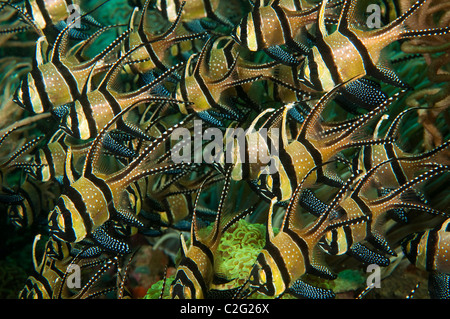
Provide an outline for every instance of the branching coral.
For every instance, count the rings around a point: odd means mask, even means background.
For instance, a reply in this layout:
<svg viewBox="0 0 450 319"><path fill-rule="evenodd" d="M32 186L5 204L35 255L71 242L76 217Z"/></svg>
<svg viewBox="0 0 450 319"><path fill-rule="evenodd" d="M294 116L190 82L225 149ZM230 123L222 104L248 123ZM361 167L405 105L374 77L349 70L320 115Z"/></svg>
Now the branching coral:
<svg viewBox="0 0 450 319"><path fill-rule="evenodd" d="M427 110L421 110L419 113L419 122L425 127L424 138L424 148L430 149L442 143L443 137L441 133L435 124L439 114L443 114L445 118L447 125L450 125L448 106L450 105L450 35L432 36L413 39L403 43L401 47L405 53L416 54L422 54L428 66L427 71L427 75L430 82L428 86L420 89L410 95L405 102L411 107L426 105L433 109ZM425 29L436 27L447 27L450 23L450 2L443 0L433 0L425 3L420 11L408 21L408 25L415 28Z"/></svg>

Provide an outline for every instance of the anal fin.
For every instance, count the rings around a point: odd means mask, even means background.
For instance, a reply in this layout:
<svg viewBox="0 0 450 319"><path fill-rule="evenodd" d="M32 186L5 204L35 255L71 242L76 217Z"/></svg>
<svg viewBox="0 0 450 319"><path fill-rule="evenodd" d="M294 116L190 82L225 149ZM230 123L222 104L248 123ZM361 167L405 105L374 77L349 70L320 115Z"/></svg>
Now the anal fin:
<svg viewBox="0 0 450 319"><path fill-rule="evenodd" d="M411 89L410 85L400 79L396 73L392 70L384 66L380 65L376 66L376 74L370 74L372 75L380 80L384 82L400 88L407 89Z"/></svg>
<svg viewBox="0 0 450 319"><path fill-rule="evenodd" d="M333 291L328 289L313 286L301 280L296 280L287 290L288 293L295 296L299 298L316 299L331 299L336 297Z"/></svg>

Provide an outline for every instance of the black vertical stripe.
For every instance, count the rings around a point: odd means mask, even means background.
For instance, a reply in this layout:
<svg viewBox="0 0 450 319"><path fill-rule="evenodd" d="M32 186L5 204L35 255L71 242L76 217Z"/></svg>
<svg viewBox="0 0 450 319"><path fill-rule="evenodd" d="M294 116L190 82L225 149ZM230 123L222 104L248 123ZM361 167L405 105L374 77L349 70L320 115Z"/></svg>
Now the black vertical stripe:
<svg viewBox="0 0 450 319"><path fill-rule="evenodd" d="M184 288L187 287L191 292L194 297L196 293L196 289L194 283L189 279L187 275L183 270L179 270L177 273L172 285L172 298L177 297L184 297ZM179 281L181 284L176 283Z"/></svg>
<svg viewBox="0 0 450 319"><path fill-rule="evenodd" d="M249 147L247 139L246 140L244 146L245 147L244 162L241 166L242 172L241 171L242 179L245 179L243 180L250 178L250 167L251 163L250 162L249 151Z"/></svg>
<svg viewBox="0 0 450 319"><path fill-rule="evenodd" d="M44 286L44 291L41 291L41 289L38 284L33 284L32 289L39 297L42 300L44 297L44 293L51 297L53 292L53 286L49 283L48 279L44 276L43 277L42 273L33 278L35 279L35 280ZM43 266L42 271L46 270ZM45 298L49 298L46 295Z"/></svg>
<svg viewBox="0 0 450 319"><path fill-rule="evenodd" d="M265 41L263 35L263 33L261 29L261 16L259 8L255 8L252 13L252 17L254 30L257 45L258 49L266 47ZM247 43L248 45L248 40Z"/></svg>
<svg viewBox="0 0 450 319"><path fill-rule="evenodd" d="M353 1L351 0L345 0L344 3L342 10L340 14L338 30L341 34L345 34L346 32L344 31L349 31L348 18L348 14L351 7L351 5Z"/></svg>
<svg viewBox="0 0 450 319"><path fill-rule="evenodd" d="M115 115L119 114L122 110L122 107L117 99L113 96L109 90L105 89L106 90L101 90L101 92L105 98L108 104L111 108L113 112L114 116Z"/></svg>
<svg viewBox="0 0 450 319"><path fill-rule="evenodd" d="M64 240L71 242L74 242L76 239L75 233L73 227L71 216L72 216L72 212L69 211L65 206L61 198L57 203L56 206L59 210L60 214L63 216L64 220L65 233L64 234ZM57 225L56 217L58 217L59 216L55 215L55 220L52 220L53 224ZM58 234L59 230L56 230L56 235L59 236ZM53 226L56 227L58 226Z"/></svg>
<svg viewBox="0 0 450 319"><path fill-rule="evenodd" d="M43 148L44 156L45 156L49 169L50 178L54 178L56 174L55 171L55 165L53 161L53 157L48 146L44 147ZM43 177L41 172L41 178Z"/></svg>
<svg viewBox="0 0 450 319"><path fill-rule="evenodd" d="M341 77L337 68L337 66L334 59L334 55L331 47L325 42L323 38L317 38L316 46L321 56L321 57L330 73L335 84L336 83L341 83L342 81ZM314 80L313 79L312 75L310 75L312 80Z"/></svg>
<svg viewBox="0 0 450 319"><path fill-rule="evenodd" d="M167 2L166 0L165 0L160 0L161 9L160 7L161 13L166 20L168 20ZM177 5L177 2L176 3Z"/></svg>
<svg viewBox="0 0 450 319"><path fill-rule="evenodd" d="M66 269L63 270L58 268L56 265L56 263L52 262L50 268L52 270L61 278L64 277L65 273L66 273Z"/></svg>
<svg viewBox="0 0 450 319"><path fill-rule="evenodd" d="M36 63L34 63L33 67L30 73L34 81L38 95L44 111L51 110L53 106L50 100L45 88L45 84L43 76ZM24 100L25 98L31 103L29 92L28 83L29 82L24 80L22 83L22 90L24 93Z"/></svg>
<svg viewBox="0 0 450 319"><path fill-rule="evenodd" d="M74 205L77 211L81 217L86 230L87 235L91 232L93 224L91 219L87 211L87 208L84 201L82 194L76 189L70 185L67 188L65 193L66 195ZM63 216L68 218L63 219L65 220L66 231L68 223L70 219L70 225L73 226L71 217L73 213L64 208L69 214L63 214ZM61 213L64 213L61 209L63 205L57 205L60 207ZM72 229L73 231L73 227L69 227Z"/></svg>
<svg viewBox="0 0 450 319"><path fill-rule="evenodd" d="M285 13L279 6L274 6L273 9L275 12L277 16L279 22L281 26L284 40L284 43L289 46L290 45L296 46L295 42L292 37L290 25Z"/></svg>
<svg viewBox="0 0 450 319"><path fill-rule="evenodd" d="M36 5L37 3L40 12L43 17L46 24L46 26L52 26L53 24L51 17L48 11L47 10L46 5L44 0L36 0Z"/></svg>
<svg viewBox="0 0 450 319"><path fill-rule="evenodd" d="M429 271L435 270L435 262L436 252L438 244L438 233L436 229L435 229L428 231L428 236L426 246L426 270Z"/></svg>
<svg viewBox="0 0 450 319"><path fill-rule="evenodd" d="M411 263L416 264L417 264L417 260L419 249L419 245L421 240L424 235L428 235L428 233L426 232L421 232L414 234L414 237L410 240L409 241L409 251L406 251L407 258L409 259Z"/></svg>
<svg viewBox="0 0 450 319"><path fill-rule="evenodd" d="M318 66L314 58L313 50L310 50L307 57L307 66L309 70L310 83L306 84L312 87L318 91L322 91L323 89L322 84L319 77ZM304 78L304 68L301 68L299 73L299 77ZM307 82L306 80L303 81Z"/></svg>
<svg viewBox="0 0 450 319"><path fill-rule="evenodd" d="M34 108L34 107L31 100L28 83L28 76L26 76L21 82L20 87L22 103L25 108L29 106L32 108ZM20 96L19 95L19 88L16 92L17 96L16 94L15 99L17 99L19 101Z"/></svg>
<svg viewBox="0 0 450 319"><path fill-rule="evenodd" d="M110 215L112 215L116 213L116 211L114 207L113 195L111 190L107 183L102 179L98 177L93 174L86 174L86 176L85 177L89 179L102 193L106 200L108 204L107 208Z"/></svg>
<svg viewBox="0 0 450 319"><path fill-rule="evenodd" d="M309 258L309 249L308 245L303 238L302 238L290 228L288 228L284 230L285 233L289 235L289 236L301 251L304 262L304 266L307 272L311 267L311 262Z"/></svg>
<svg viewBox="0 0 450 319"><path fill-rule="evenodd" d="M371 74L378 73L378 71L374 63L371 58L369 53L366 47L363 42L359 39L357 35L351 31L347 29L348 31L341 32L341 34L345 36L355 47L357 49L360 56L363 62L364 68L366 72L366 74Z"/></svg>
<svg viewBox="0 0 450 319"><path fill-rule="evenodd" d="M164 208L166 211L168 222L169 225L172 225L174 223L174 219L175 217L170 207L167 197L164 197L162 201L162 204Z"/></svg>
<svg viewBox="0 0 450 319"><path fill-rule="evenodd" d="M96 120L93 115L93 107L90 102L87 95L83 94L78 100L78 101L82 107L83 115L86 119L88 124L89 134L90 137L94 137L98 134L98 130L96 124ZM77 130L81 129L79 128L81 127L77 126ZM81 131L80 134L81 136Z"/></svg>
<svg viewBox="0 0 450 319"><path fill-rule="evenodd" d="M159 57L158 57L153 48L150 40L148 39L146 34L144 30L139 29L138 32L141 42L142 43L143 43L146 50L151 60L155 65L155 66L161 70L166 70L167 68L161 61Z"/></svg>
<svg viewBox="0 0 450 319"><path fill-rule="evenodd" d="M244 47L248 47L248 32L247 28L248 24L248 19L249 15L248 15L244 17L240 24L240 33L241 31L240 38L241 43Z"/></svg>
<svg viewBox="0 0 450 319"><path fill-rule="evenodd" d="M74 106L70 108L69 115L69 116L71 120L71 127L68 128L71 130L71 135L74 137L79 139L80 137L79 125L78 120L75 104Z"/></svg>
<svg viewBox="0 0 450 319"><path fill-rule="evenodd" d="M323 162L322 155L318 149L308 140L306 138L302 138L302 141L300 141L306 149L311 156L317 169L316 170L317 181L321 181L324 180L328 181L328 179L326 179L324 175L322 166Z"/></svg>
<svg viewBox="0 0 450 319"><path fill-rule="evenodd" d="M212 96L209 89L203 79L198 70L193 75L199 87L206 99L209 105L213 108L215 107L220 108L220 106L215 100ZM200 58L197 62L197 63L201 63ZM185 100L189 102L189 99Z"/></svg>
<svg viewBox="0 0 450 319"><path fill-rule="evenodd" d="M398 160L394 160L390 162L391 170L399 184L400 185L407 183L407 178L404 173L402 168ZM395 153L393 144L385 144L384 146L388 159L396 159L396 155Z"/></svg>
<svg viewBox="0 0 450 319"><path fill-rule="evenodd" d="M197 240L193 240L193 242L192 244L201 250L208 258L212 266L213 264L214 266L214 256L212 252L209 247L204 244L201 242Z"/></svg>
<svg viewBox="0 0 450 319"><path fill-rule="evenodd" d="M327 251L332 255L336 255L338 252L338 242L339 238L338 237L338 233L336 229L333 229L331 232L332 236L331 238L331 242L329 246L328 247Z"/></svg>
<svg viewBox="0 0 450 319"><path fill-rule="evenodd" d="M281 185L280 172L278 169L277 171L269 175L272 177L272 188L271 190L276 197L278 198L282 198L281 189ZM275 150L276 149L274 144L271 138L268 137L269 132L267 132L266 139L268 142L267 147L270 155L271 150ZM271 161L270 161L266 164L269 165ZM279 159L282 164L280 157ZM269 157L273 157L273 154L272 156Z"/></svg>
<svg viewBox="0 0 450 319"><path fill-rule="evenodd" d="M353 234L351 229L352 228L348 226L344 226L344 231L346 240L346 244L349 249L353 244Z"/></svg>
<svg viewBox="0 0 450 319"><path fill-rule="evenodd" d="M210 0L203 0L203 4L206 16L213 19L217 19L217 17L213 10Z"/></svg>
<svg viewBox="0 0 450 319"><path fill-rule="evenodd" d="M367 172L368 171L372 168L372 148L367 146L365 147L364 147L362 151L363 159L362 158L364 168Z"/></svg>
<svg viewBox="0 0 450 319"><path fill-rule="evenodd" d="M274 244L269 241L266 241L266 245L265 248L269 254L275 262L281 275L281 276L286 288L290 286L291 280L289 272L286 266L286 264L278 248ZM271 275L271 285L273 288L273 278ZM267 264L265 268L269 268ZM268 281L268 285L269 287L269 283ZM258 260L260 259L259 257Z"/></svg>
<svg viewBox="0 0 450 319"><path fill-rule="evenodd" d="M300 0L293 0L293 4L294 4L296 10L301 10L303 9L301 5Z"/></svg>
<svg viewBox="0 0 450 319"><path fill-rule="evenodd" d="M369 238L372 234L372 224L373 220L372 217L372 213L370 207L365 203L363 199L361 199L356 192L353 192L352 196L351 197L356 203L357 204L359 209L364 215L368 217L366 224L366 237L364 238Z"/></svg>
<svg viewBox="0 0 450 319"><path fill-rule="evenodd" d="M294 167L294 164L291 157L286 151L284 147L280 147L279 152L279 158L289 180L291 189L292 191L296 189L299 182L297 178L297 174Z"/></svg>
<svg viewBox="0 0 450 319"><path fill-rule="evenodd" d="M59 59L60 58L56 58L53 62L56 68L64 79L69 89L71 95L71 99L72 101L77 100L80 96L79 87L78 89L78 84L74 76L71 72L68 67L63 64ZM55 54L56 57L59 54Z"/></svg>
<svg viewBox="0 0 450 319"><path fill-rule="evenodd" d="M198 268L197 264L190 258L183 258L183 260L181 261L179 266L184 266L188 268L193 274L198 284L199 284L204 296L206 296L208 291L205 280L203 276ZM195 284L189 279L187 275L183 275L185 276L185 279L181 282L185 285L189 285L189 283L193 283L191 287L195 288ZM180 272L179 270L177 273L177 277ZM195 292L195 290L196 289L190 290ZM176 279L173 281L176 282Z"/></svg>
<svg viewBox="0 0 450 319"><path fill-rule="evenodd" d="M186 73L185 76L184 75L179 83L179 87L181 95L182 100L185 101L189 101L189 98L187 90L186 81L185 82Z"/></svg>
<svg viewBox="0 0 450 319"><path fill-rule="evenodd" d="M275 290L274 285L272 272L269 265L267 263L263 254L259 254L257 257L257 262L262 270L264 271L266 279L266 283L264 284L260 282L259 277L257 281L260 285L258 288L261 292L269 296L273 296L275 294Z"/></svg>
<svg viewBox="0 0 450 319"><path fill-rule="evenodd" d="M182 2L182 0L172 0L175 2L175 6L176 12L178 12L181 6ZM172 1L170 0L164 0L164 1L167 8L167 1Z"/></svg>

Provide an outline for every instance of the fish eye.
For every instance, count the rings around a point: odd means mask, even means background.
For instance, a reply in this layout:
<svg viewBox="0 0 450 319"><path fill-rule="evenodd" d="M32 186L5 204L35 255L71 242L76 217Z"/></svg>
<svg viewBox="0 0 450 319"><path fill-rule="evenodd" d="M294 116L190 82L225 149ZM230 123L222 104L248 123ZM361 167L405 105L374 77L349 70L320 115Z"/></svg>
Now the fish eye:
<svg viewBox="0 0 450 319"><path fill-rule="evenodd" d="M188 67L187 72L188 70L188 76L192 76L194 72L197 62L197 60L193 58L195 57L193 56L189 59L188 63Z"/></svg>
<svg viewBox="0 0 450 319"><path fill-rule="evenodd" d="M319 241L319 247L323 249L325 251L330 253L332 250L331 244L333 241L332 234L333 233L329 232Z"/></svg>
<svg viewBox="0 0 450 319"><path fill-rule="evenodd" d="M22 99L21 100L21 95L18 93L21 92L21 88L19 85L15 91L14 95L13 96L13 100L15 103L23 105L21 101Z"/></svg>
<svg viewBox="0 0 450 319"><path fill-rule="evenodd" d="M23 92L21 88L21 86L19 86L15 91L15 92L12 99L14 103L15 103L20 107L24 109L26 109L26 107L24 103L23 98L22 99Z"/></svg>
<svg viewBox="0 0 450 319"><path fill-rule="evenodd" d="M130 193L129 194L129 198L131 206L131 207L135 207L136 201L136 199L134 195Z"/></svg>
<svg viewBox="0 0 450 319"><path fill-rule="evenodd" d="M57 225L58 229L64 229L65 227L65 223L63 214L58 214L57 219L56 217Z"/></svg>
<svg viewBox="0 0 450 319"><path fill-rule="evenodd" d="M239 39L241 33L241 29L239 25L233 30L233 32L231 34L232 39L236 42L236 43L241 44L241 42L240 37Z"/></svg>
<svg viewBox="0 0 450 319"><path fill-rule="evenodd" d="M262 269L257 265L255 265L251 271L249 281L250 285L254 287L259 287L261 286L260 277L260 271L262 271Z"/></svg>

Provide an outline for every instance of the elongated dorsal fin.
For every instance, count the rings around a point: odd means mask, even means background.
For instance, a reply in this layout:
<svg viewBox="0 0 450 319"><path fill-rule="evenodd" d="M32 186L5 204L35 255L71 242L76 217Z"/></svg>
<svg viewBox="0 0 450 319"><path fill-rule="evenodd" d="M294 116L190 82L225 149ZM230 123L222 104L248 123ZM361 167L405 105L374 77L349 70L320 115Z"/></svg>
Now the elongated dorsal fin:
<svg viewBox="0 0 450 319"><path fill-rule="evenodd" d="M232 167L228 167L225 173L224 183L221 194L217 211L216 219L215 220L213 230L211 234L208 239L208 242L213 243L217 242L220 238L221 232L222 234L223 225L222 223L224 219L224 215L226 212L224 209L225 205L225 201L229 192L231 181Z"/></svg>
<svg viewBox="0 0 450 319"><path fill-rule="evenodd" d="M406 11L401 15L398 17L393 21L383 28L377 31L381 32L385 32L395 28L401 25L404 21L412 16L427 0L418 0Z"/></svg>
<svg viewBox="0 0 450 319"><path fill-rule="evenodd" d="M7 5L16 10L25 22L29 24L35 31L38 35L40 37L45 36L42 29L40 28L31 15L27 12L26 12L21 8L17 6L10 1L1 1L2 5L0 8L0 12L2 10L5 5Z"/></svg>
<svg viewBox="0 0 450 319"><path fill-rule="evenodd" d="M87 12L80 15L68 23L64 29L60 31L53 45L52 55L50 60L53 62L57 62L61 61L62 56L65 55L68 49L69 31L73 28L74 24L79 22L82 19L110 1L111 0L106 0Z"/></svg>
<svg viewBox="0 0 450 319"><path fill-rule="evenodd" d="M325 24L325 16L326 6L328 2L328 0L322 0L317 18L317 22L316 37L319 38L323 38L327 36L328 35Z"/></svg>
<svg viewBox="0 0 450 319"><path fill-rule="evenodd" d="M166 38L174 32L176 32L175 31L180 23L183 10L186 3L186 1L182 1L178 10L177 15L175 20L169 28L169 29L159 36L157 37L161 39L162 39Z"/></svg>
<svg viewBox="0 0 450 319"><path fill-rule="evenodd" d="M80 69L85 69L97 63L105 64L103 61L108 55L112 53L114 49L120 45L129 35L131 31L129 28L119 35L105 48L95 56L93 58L82 63L81 64L70 67L75 70ZM105 27L100 30L94 34L97 37L102 33L113 28L119 27L123 25L115 25L111 26ZM79 55L79 52L75 53Z"/></svg>
<svg viewBox="0 0 450 319"><path fill-rule="evenodd" d="M198 230L196 214L197 207L199 206L199 201L202 191L203 187L212 179L216 176L209 176L208 178L204 179L199 188L196 197L194 204L194 208L193 212L191 230L191 237L192 243L197 242L199 241ZM214 236L216 232L218 227L218 223L220 223L220 210L217 213L217 214L213 230L210 236L208 237L212 237ZM221 201L223 196L224 192L222 192ZM220 204L219 203L219 208L220 208ZM225 182L226 184L226 179Z"/></svg>
<svg viewBox="0 0 450 319"><path fill-rule="evenodd" d="M126 113L141 104L138 103L136 104L132 104L127 107L123 109L110 120L100 131L94 140L93 140L91 145L88 150L82 172L82 176L93 174L95 166L97 162L100 155L102 144L106 134L110 128L114 125L116 121L120 118Z"/></svg>
<svg viewBox="0 0 450 319"><path fill-rule="evenodd" d="M334 88L323 95L315 105L313 109L309 113L302 124L301 128L295 140L301 141L310 137L312 134L313 129L322 113L323 110L330 100L337 94L338 90L346 84L354 79L353 78L345 82L337 84Z"/></svg>
<svg viewBox="0 0 450 319"><path fill-rule="evenodd" d="M345 0L344 3L338 22L338 31L343 34L346 34L347 32L351 27L348 23L355 18L354 13L355 15L356 1L354 0Z"/></svg>
<svg viewBox="0 0 450 319"><path fill-rule="evenodd" d="M404 110L397 115L389 127L385 135L385 138L394 138L396 135L398 131L401 121L406 114L410 112L415 111L422 109L427 109L427 107L414 107Z"/></svg>
<svg viewBox="0 0 450 319"><path fill-rule="evenodd" d="M383 166L395 160L397 160L397 158L392 158L387 160L386 160L374 166L363 175L356 183L353 188L351 196L354 197L358 197L361 192L361 190L362 192L369 181L375 174L378 169Z"/></svg>
<svg viewBox="0 0 450 319"><path fill-rule="evenodd" d="M432 168L427 171L407 182L394 190L383 196L377 199L371 201L370 203L375 205L379 203L387 201L401 195L416 185L420 183L424 182L437 175L446 172L450 171L450 165L445 165L433 163L428 164Z"/></svg>
<svg viewBox="0 0 450 319"><path fill-rule="evenodd" d="M183 234L181 232L180 234L181 250L182 257L185 257L187 255L188 249L186 241L184 238Z"/></svg>
<svg viewBox="0 0 450 319"><path fill-rule="evenodd" d="M134 8L130 16L129 22L128 25L128 29L132 32L134 32L136 29L135 25L138 14L140 11L138 7L134 7ZM139 23L140 26L141 20L143 20L143 18L141 15ZM143 12L142 15L144 14Z"/></svg>
<svg viewBox="0 0 450 319"><path fill-rule="evenodd" d="M63 178L63 185L66 187L75 182L75 177L73 176L72 169L72 148L70 147L68 147L66 153L66 158L64 162L64 173L65 171Z"/></svg>
<svg viewBox="0 0 450 319"><path fill-rule="evenodd" d="M301 194L302 188L302 183L298 184L292 195L287 207L285 215L282 223L281 228L284 231L286 231L292 227L293 219L296 216L293 216L297 213L297 209L299 200L299 195Z"/></svg>
<svg viewBox="0 0 450 319"><path fill-rule="evenodd" d="M36 255L37 248L37 244L38 242L41 238L41 234L37 234L34 239L33 241L32 250L32 258L34 269L39 272L40 272L44 262L44 260L42 260L41 264L38 263Z"/></svg>
<svg viewBox="0 0 450 319"><path fill-rule="evenodd" d="M45 36L40 36L36 42L35 62L34 60L35 66L39 66L45 63L46 63L47 57L48 42Z"/></svg>

